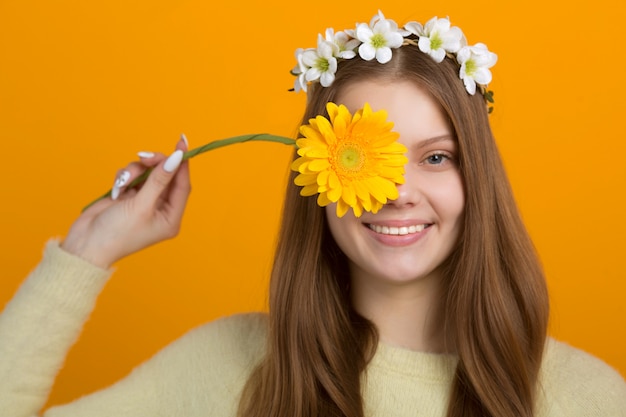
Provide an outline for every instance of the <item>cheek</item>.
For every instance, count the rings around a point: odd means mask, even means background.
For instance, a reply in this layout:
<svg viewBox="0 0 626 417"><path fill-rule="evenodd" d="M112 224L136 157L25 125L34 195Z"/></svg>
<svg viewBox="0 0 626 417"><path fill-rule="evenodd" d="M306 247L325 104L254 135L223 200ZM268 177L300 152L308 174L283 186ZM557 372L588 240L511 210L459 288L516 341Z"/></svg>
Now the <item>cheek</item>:
<svg viewBox="0 0 626 417"><path fill-rule="evenodd" d="M340 219L336 218L335 211L335 204L331 204L325 207L325 209L326 221L328 225L330 231L333 237L335 237L337 232L337 230L340 226L338 220Z"/></svg>
<svg viewBox="0 0 626 417"><path fill-rule="evenodd" d="M346 227L344 218L350 214L348 213L342 218L338 218L336 214L336 204L331 204L325 207L326 220L330 231L333 238L338 244L342 236L345 236L345 229Z"/></svg>
<svg viewBox="0 0 626 417"><path fill-rule="evenodd" d="M451 192L450 195L449 216L455 218L455 225L460 228L461 222L462 224L464 218L465 204L465 195L464 188L462 182L460 178L458 180L454 188L454 192Z"/></svg>
<svg viewBox="0 0 626 417"><path fill-rule="evenodd" d="M358 227L362 227L354 216L351 210L341 218L337 217L336 212L336 204L331 204L325 207L326 219L331 234L338 246L345 252L347 248L354 246Z"/></svg>
<svg viewBox="0 0 626 417"><path fill-rule="evenodd" d="M430 193L433 203L436 207L440 217L447 222L456 224L461 222L463 217L465 205L465 196L464 187L459 173L454 173L441 181L432 188Z"/></svg>

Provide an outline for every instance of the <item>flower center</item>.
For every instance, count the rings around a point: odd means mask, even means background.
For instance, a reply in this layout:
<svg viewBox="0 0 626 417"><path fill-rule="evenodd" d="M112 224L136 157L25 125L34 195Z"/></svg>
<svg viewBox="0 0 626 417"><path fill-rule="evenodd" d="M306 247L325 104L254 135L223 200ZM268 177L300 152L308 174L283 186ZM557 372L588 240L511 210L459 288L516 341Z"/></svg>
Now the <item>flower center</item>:
<svg viewBox="0 0 626 417"><path fill-rule="evenodd" d="M365 164L366 158L364 150L359 146L353 143L345 143L340 145L337 151L337 168L345 174L356 174L360 172Z"/></svg>
<svg viewBox="0 0 626 417"><path fill-rule="evenodd" d="M372 46L377 49L386 46L386 40L385 38L382 34L378 33L372 36L370 41Z"/></svg>
<svg viewBox="0 0 626 417"><path fill-rule="evenodd" d="M430 38L430 46L431 50L436 50L442 47L443 43L443 41L441 38L438 33L434 33Z"/></svg>
<svg viewBox="0 0 626 417"><path fill-rule="evenodd" d="M322 72L327 72L330 66L329 61L325 58L321 58L321 57L317 59L316 64L316 68Z"/></svg>
<svg viewBox="0 0 626 417"><path fill-rule="evenodd" d="M476 70L477 68L475 61L472 59L470 59L465 62L465 73L470 76L472 76Z"/></svg>

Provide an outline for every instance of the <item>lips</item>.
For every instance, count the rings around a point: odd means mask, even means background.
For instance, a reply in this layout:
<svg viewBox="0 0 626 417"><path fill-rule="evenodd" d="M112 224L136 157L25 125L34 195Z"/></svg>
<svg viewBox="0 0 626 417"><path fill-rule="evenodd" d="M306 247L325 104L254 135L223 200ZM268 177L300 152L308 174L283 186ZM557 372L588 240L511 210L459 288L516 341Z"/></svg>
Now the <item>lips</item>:
<svg viewBox="0 0 626 417"><path fill-rule="evenodd" d="M430 224L417 224L401 226L392 226L372 224L367 224L367 227L373 231L379 234L386 235L401 236L419 233L423 231L426 228L430 226Z"/></svg>

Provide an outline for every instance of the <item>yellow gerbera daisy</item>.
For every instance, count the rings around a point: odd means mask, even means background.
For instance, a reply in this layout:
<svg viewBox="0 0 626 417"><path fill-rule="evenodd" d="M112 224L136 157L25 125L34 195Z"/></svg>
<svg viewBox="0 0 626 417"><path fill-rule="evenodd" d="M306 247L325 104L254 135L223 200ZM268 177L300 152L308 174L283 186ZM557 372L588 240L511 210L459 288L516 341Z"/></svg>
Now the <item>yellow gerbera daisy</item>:
<svg viewBox="0 0 626 417"><path fill-rule="evenodd" d="M309 120L309 124L300 127L301 138L296 141L299 158L292 163L291 169L300 173L295 179L295 184L303 187L300 194L304 196L311 196L319 193L317 201L321 207L337 202L336 211L338 216L343 217L351 206L356 217L360 216L364 210L375 213L390 199L398 199L398 191L396 185L404 183L404 169L407 159L404 155L406 148L397 141L399 134L392 131L393 123L386 121L387 114L383 109L374 113L367 103L352 116L345 106L329 102L326 106L330 119L320 116Z"/></svg>

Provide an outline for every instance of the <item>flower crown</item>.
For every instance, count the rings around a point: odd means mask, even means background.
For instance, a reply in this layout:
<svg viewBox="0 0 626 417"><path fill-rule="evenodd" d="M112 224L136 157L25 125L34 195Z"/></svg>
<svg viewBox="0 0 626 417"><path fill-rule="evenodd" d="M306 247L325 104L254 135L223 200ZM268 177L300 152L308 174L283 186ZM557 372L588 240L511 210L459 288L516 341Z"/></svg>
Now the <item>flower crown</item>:
<svg viewBox="0 0 626 417"><path fill-rule="evenodd" d="M417 46L420 51L427 54L438 63L449 57L460 65L459 76L469 94L473 96L478 88L487 102L493 103L493 92L487 90L487 84L493 79L489 69L497 62L497 55L489 51L483 42L468 47L466 38L460 28L451 26L448 18L433 17L425 25L412 21L399 28L395 21L386 19L381 11L371 19L370 24L360 23L353 29L336 32L331 28L326 29L325 36L318 35L317 48L296 49L297 64L291 72L296 78L293 91L307 91L308 82L318 82L325 88L333 83L339 60L353 59L358 54L362 59L368 61L375 58L379 63L384 64L390 61L392 56L392 49L407 45ZM408 38L414 34L418 39Z"/></svg>

